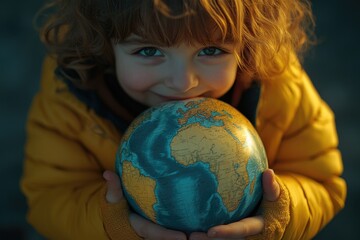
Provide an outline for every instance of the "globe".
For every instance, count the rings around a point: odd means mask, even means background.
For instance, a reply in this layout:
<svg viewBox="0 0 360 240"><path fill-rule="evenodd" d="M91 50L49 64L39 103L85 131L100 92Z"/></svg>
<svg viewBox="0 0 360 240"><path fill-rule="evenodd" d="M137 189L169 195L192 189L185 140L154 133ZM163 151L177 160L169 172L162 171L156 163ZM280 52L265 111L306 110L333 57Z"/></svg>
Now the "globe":
<svg viewBox="0 0 360 240"><path fill-rule="evenodd" d="M133 121L125 132L116 155L115 169L120 177L125 197L133 210L142 216L164 227L189 233L196 231L206 231L212 226L234 222L248 216L256 209L262 197L262 173L267 167L267 160L263 145L256 131L250 122L237 110L231 106L219 100L208 98L196 98L190 100L172 101L150 108L144 112Z"/></svg>

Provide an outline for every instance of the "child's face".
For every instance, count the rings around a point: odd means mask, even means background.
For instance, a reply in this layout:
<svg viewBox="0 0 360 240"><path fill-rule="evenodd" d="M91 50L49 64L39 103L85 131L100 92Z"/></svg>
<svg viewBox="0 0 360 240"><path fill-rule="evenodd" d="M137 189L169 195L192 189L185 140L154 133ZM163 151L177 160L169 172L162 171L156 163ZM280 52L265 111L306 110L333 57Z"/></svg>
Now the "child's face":
<svg viewBox="0 0 360 240"><path fill-rule="evenodd" d="M114 45L117 78L121 86L128 95L139 102L149 106L153 106L160 103L172 100L185 99L197 97L207 97L218 98L225 94L231 87L235 80L237 69L237 63L232 44L224 44L213 46L205 46L198 44L192 45L182 44L178 46L164 47L155 46L154 44L143 42L141 38L135 35L132 35L121 43Z"/></svg>

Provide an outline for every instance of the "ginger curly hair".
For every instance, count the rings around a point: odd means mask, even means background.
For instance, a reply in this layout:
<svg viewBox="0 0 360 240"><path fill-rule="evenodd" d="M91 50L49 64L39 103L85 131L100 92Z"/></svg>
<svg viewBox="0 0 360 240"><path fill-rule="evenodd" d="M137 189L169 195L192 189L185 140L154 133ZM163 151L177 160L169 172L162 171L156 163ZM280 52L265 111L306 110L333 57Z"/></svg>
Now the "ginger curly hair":
<svg viewBox="0 0 360 240"><path fill-rule="evenodd" d="M69 77L81 87L91 87L96 79L108 69L114 66L114 55L111 42L120 42L133 33L138 35L160 46L173 46L181 42L211 44L222 42L230 42L234 44L238 61L239 71L256 77L261 80L271 79L271 77L282 72L288 65L292 54L296 54L299 58L312 40L314 23L310 3L306 0L137 0L52 0L40 10L37 18L40 22L40 37L47 47L50 53L56 57L59 66L75 73Z"/></svg>

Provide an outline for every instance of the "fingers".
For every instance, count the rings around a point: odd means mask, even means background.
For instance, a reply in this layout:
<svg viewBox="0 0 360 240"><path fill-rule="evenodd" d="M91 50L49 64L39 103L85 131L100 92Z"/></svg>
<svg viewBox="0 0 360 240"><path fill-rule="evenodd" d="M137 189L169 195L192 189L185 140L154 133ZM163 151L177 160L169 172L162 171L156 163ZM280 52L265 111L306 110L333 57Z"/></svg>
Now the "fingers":
<svg viewBox="0 0 360 240"><path fill-rule="evenodd" d="M147 240L185 240L187 239L185 234L184 233L168 229L167 229L148 220L136 214L132 213L131 215L130 213L130 222L133 228L140 237L142 237Z"/></svg>
<svg viewBox="0 0 360 240"><path fill-rule="evenodd" d="M200 232L193 232L195 233L191 233L190 237L189 235L189 240L216 240L213 238L209 238L207 234L208 233Z"/></svg>
<svg viewBox="0 0 360 240"><path fill-rule="evenodd" d="M120 201L123 197L123 195L120 180L118 176L118 175L111 171L107 170L103 173L103 177L107 182L107 189L106 198L109 203L116 203Z"/></svg>
<svg viewBox="0 0 360 240"><path fill-rule="evenodd" d="M280 187L276 180L274 172L272 169L268 169L263 172L262 183L263 183L264 199L268 201L275 201L279 198L280 194Z"/></svg>
<svg viewBox="0 0 360 240"><path fill-rule="evenodd" d="M253 217L245 218L237 222L232 223L230 224L217 226L210 229L209 229L208 233L208 237L213 238L237 239L239 239L247 237L253 235L258 234L262 232L264 228L264 220L262 216L257 216Z"/></svg>

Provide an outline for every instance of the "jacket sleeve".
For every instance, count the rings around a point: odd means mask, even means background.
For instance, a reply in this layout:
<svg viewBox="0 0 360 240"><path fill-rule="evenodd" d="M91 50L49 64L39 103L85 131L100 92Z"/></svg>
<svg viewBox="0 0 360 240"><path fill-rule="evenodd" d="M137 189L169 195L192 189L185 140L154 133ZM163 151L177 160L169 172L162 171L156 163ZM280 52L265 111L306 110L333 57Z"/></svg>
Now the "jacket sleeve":
<svg viewBox="0 0 360 240"><path fill-rule="evenodd" d="M258 109L258 130L267 151L270 169L272 167L288 196L289 202L286 208L290 217L282 226L282 230L273 239L311 239L333 218L336 213L344 207L346 195L346 183L341 177L343 169L341 155L338 149L338 141L333 113L320 97L306 74L300 67L293 67L292 71L285 73L278 79L270 84L265 84L263 91L263 96Z"/></svg>
<svg viewBox="0 0 360 240"><path fill-rule="evenodd" d="M115 236L119 239L139 239L130 226L128 219L128 207L125 200L117 205L107 204L105 200L106 187L102 175L104 169L113 169L114 159L114 148L116 142L109 141L91 134L88 128L93 128L94 121L89 114L81 114L77 109L87 111L85 106L80 106L80 102L62 101L63 97L69 94L61 84L55 87L49 85L49 81L43 81L42 89L34 99L29 115L27 126L27 140L25 154L24 172L21 181L21 188L27 199L28 205L28 220L41 234L50 239L111 239L114 234L123 234ZM107 155L99 154L99 150L110 153ZM53 89L55 93L50 93L43 89ZM122 232L115 229L122 225ZM45 78L52 77L45 74Z"/></svg>

